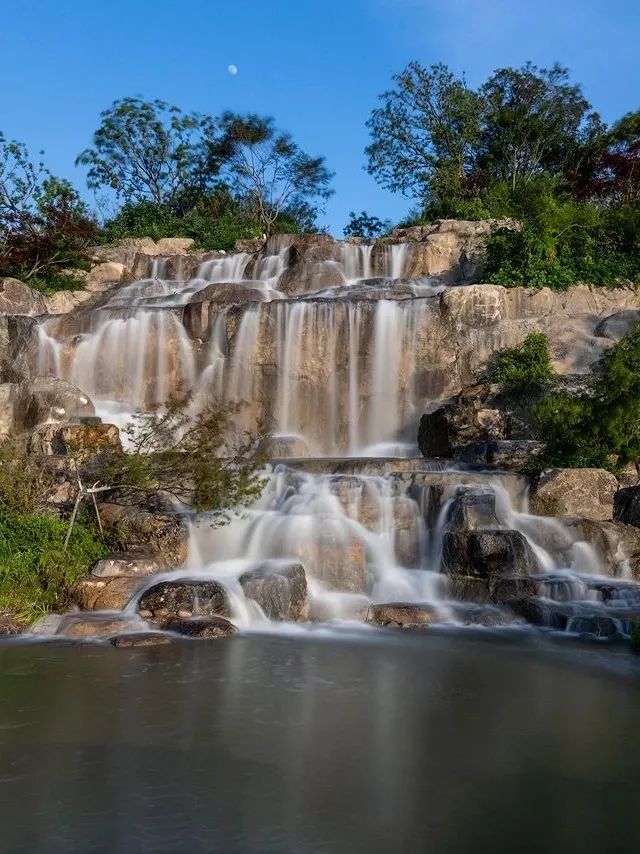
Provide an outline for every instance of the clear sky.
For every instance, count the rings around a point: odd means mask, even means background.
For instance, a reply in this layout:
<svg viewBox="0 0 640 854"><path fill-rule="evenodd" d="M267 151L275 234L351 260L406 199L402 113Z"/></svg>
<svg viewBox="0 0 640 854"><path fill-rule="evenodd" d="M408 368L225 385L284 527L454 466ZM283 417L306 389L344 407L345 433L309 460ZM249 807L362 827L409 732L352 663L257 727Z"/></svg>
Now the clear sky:
<svg viewBox="0 0 640 854"><path fill-rule="evenodd" d="M364 124L379 93L389 86L390 76L415 58L425 65L442 60L477 86L496 67L532 62L545 66L557 60L569 67L591 101L608 121L640 105L640 0L11 0L0 0L0 128L6 136L24 141L34 152L43 148L51 171L74 182L86 192L83 172L73 166L77 153L89 144L101 110L117 98L130 95L164 99L187 109L215 114L225 109L271 114L310 154L324 154L335 175L334 193L322 222L339 235L352 208L396 220L407 212L411 201L382 191L365 172L363 150L369 138ZM236 64L239 73L232 77L226 68Z"/></svg>

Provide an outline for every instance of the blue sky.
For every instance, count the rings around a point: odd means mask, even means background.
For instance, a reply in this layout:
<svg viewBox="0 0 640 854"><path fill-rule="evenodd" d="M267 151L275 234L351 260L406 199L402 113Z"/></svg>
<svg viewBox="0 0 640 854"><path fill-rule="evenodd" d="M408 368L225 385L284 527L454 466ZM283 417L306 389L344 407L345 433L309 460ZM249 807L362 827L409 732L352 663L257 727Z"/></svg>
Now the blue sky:
<svg viewBox="0 0 640 854"><path fill-rule="evenodd" d="M73 166L76 154L88 145L100 112L118 96L160 97L187 109L216 114L224 109L272 114L280 127L289 130L310 154L324 154L335 173L334 192L323 221L335 233L340 233L352 208L396 220L408 210L411 201L382 191L363 169L363 151L368 139L365 123L378 94L389 86L390 76L414 59L426 64L443 60L476 86L496 67L521 64L528 60L543 66L557 60L570 67L595 107L609 120L640 106L640 3L636 0L19 0L0 0L0 55L2 59L2 84L0 88L0 128L6 136L24 141L34 151L45 149L48 166L58 175L72 179L86 194L83 172ZM240 73L230 76L227 65L236 64Z"/></svg>

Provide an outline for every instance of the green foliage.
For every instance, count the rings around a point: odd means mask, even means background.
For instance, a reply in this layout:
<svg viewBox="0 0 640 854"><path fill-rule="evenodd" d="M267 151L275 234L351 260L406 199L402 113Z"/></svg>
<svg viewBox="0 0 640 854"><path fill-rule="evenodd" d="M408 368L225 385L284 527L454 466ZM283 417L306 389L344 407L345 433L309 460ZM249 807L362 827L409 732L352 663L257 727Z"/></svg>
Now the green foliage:
<svg viewBox="0 0 640 854"><path fill-rule="evenodd" d="M391 224L389 220L381 220L376 216L369 215L366 211L361 211L359 215L352 211L349 214L349 220L343 231L344 237L361 237L367 239L374 239L379 237L391 228Z"/></svg>
<svg viewBox="0 0 640 854"><path fill-rule="evenodd" d="M132 204L149 201L157 205L166 205L173 213L184 214L209 189L219 170L219 163L211 152L216 143L216 124L211 117L193 113L184 113L177 107L160 100L146 102L139 98L128 97L116 101L101 114L101 124L94 134L92 147L82 152L75 162L88 167L88 186L93 189L109 188L122 202Z"/></svg>
<svg viewBox="0 0 640 854"><path fill-rule="evenodd" d="M488 368L488 376L491 382L502 384L507 392L516 395L538 393L553 381L554 375L550 361L548 337L544 333L531 332L520 345L512 348L506 348L496 353Z"/></svg>
<svg viewBox="0 0 640 854"><path fill-rule="evenodd" d="M542 468L551 466L572 467L604 467L615 472L626 463L640 461L640 328L636 328L631 334L616 344L602 359L598 371L590 378L583 393L569 393L565 391L553 391L538 401L533 408L533 422L536 436L546 444L545 452L536 462Z"/></svg>
<svg viewBox="0 0 640 854"><path fill-rule="evenodd" d="M274 233L277 220L287 211L312 224L321 205L333 192L329 186L333 175L326 166L324 157L313 157L303 151L290 135L277 129L272 118L251 114L244 116L228 112L220 117L222 135L218 145L212 148L213 156L222 166L222 172L237 201L245 206L265 234Z"/></svg>
<svg viewBox="0 0 640 854"><path fill-rule="evenodd" d="M89 519L83 518L75 525L67 552L62 551L68 523L56 517L32 513L24 514L12 512L2 505L0 509L0 609L12 612L24 619L32 620L51 608L64 606L67 591L76 579L87 573L91 565L108 554L108 548L99 538L97 530Z"/></svg>
<svg viewBox="0 0 640 854"><path fill-rule="evenodd" d="M187 401L171 401L164 411L138 414L125 432L127 452L112 446L102 451L103 480L112 487L110 501L126 496L135 498L162 490L193 509L215 511L217 521L226 521L230 513L258 497L264 484L256 472L263 462L259 449L258 437L245 431L238 432L233 426L240 406L206 406L194 416Z"/></svg>

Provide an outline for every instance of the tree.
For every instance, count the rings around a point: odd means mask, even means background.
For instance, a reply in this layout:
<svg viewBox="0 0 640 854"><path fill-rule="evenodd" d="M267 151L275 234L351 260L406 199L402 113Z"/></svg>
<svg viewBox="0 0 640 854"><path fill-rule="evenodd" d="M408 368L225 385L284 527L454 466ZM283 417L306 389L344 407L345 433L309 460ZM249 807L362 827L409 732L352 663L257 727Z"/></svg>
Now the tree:
<svg viewBox="0 0 640 854"><path fill-rule="evenodd" d="M160 100L146 102L139 98L128 97L114 102L112 106L101 114L102 122L93 137L93 147L85 150L78 157L75 163L88 166L88 186L92 189L107 187L114 191L120 201L131 204L150 201L158 205L166 205L175 213L183 214L214 184L220 165L211 155L216 134L216 124L211 117L195 113L184 113L177 107Z"/></svg>
<svg viewBox="0 0 640 854"><path fill-rule="evenodd" d="M362 237L366 239L374 239L380 236L392 226L389 220L381 220L376 216L372 216L363 211L357 215L352 210L349 214L349 221L343 231L344 237Z"/></svg>
<svg viewBox="0 0 640 854"><path fill-rule="evenodd" d="M633 204L640 201L640 110L626 115L607 130L588 141L584 149L584 154L577 168L569 171L567 175L574 193L582 198L618 205Z"/></svg>
<svg viewBox="0 0 640 854"><path fill-rule="evenodd" d="M475 161L480 132L478 117L481 105L478 95L471 90L463 79L457 79L445 65L439 64L426 68L413 61L399 74L394 75L395 88L387 91L379 97L381 104L373 110L367 124L373 141L366 149L369 172L386 188L419 198L425 204L454 198L468 192Z"/></svg>
<svg viewBox="0 0 640 854"><path fill-rule="evenodd" d="M0 133L0 275L12 275L28 280L36 277L51 276L53 270L77 264L83 251L97 237L97 229L84 204L71 184L52 175L41 160L33 163L24 144L8 140Z"/></svg>
<svg viewBox="0 0 640 854"><path fill-rule="evenodd" d="M264 483L256 471L262 464L258 437L246 432L238 433L233 430L233 417L239 411L237 406L207 405L196 415L192 415L188 401L171 401L163 411L137 414L125 430L127 450L109 444L100 449L99 465L102 479L109 488L109 500L140 500L150 493L161 490L192 509L214 511L216 521L226 521L230 513L260 495Z"/></svg>
<svg viewBox="0 0 640 854"><path fill-rule="evenodd" d="M481 105L481 138L477 165L480 172L486 172L494 180L506 180L514 188L518 184L544 172L560 174L575 160L582 145L600 131L602 126L599 117L592 111L579 86L570 84L568 70L556 64L550 69L539 68L527 62L521 69L505 68L497 70L479 90Z"/></svg>
<svg viewBox="0 0 640 854"><path fill-rule="evenodd" d="M252 114L245 116L226 112L221 119L223 134L221 140L210 148L213 163L224 163L224 173L237 197L245 201L266 233L271 234L279 217L288 214L297 220L303 219L308 225L318 210L318 206L332 194L329 185L333 175L327 168L323 157L313 157L307 154L292 140L291 136L276 129L272 119Z"/></svg>

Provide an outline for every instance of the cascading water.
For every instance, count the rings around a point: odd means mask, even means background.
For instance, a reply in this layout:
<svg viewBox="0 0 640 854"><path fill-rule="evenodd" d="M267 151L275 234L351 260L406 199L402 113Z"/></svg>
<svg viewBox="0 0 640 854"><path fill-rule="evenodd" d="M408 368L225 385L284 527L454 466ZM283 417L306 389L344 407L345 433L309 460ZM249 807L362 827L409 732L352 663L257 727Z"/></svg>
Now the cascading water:
<svg viewBox="0 0 640 854"><path fill-rule="evenodd" d="M38 373L66 378L90 395L103 418L123 425L134 411L160 408L172 394L191 395L194 408L211 399L246 403L239 417L246 428L262 419L274 429L272 447L295 448L294 457L353 457L350 474L332 474L330 461L314 460L274 464L261 499L248 512L221 529L212 527L205 516L193 522L188 563L176 573L219 578L232 593L235 620L245 624L260 618L259 608L245 599L237 578L248 568L268 561L295 560L303 563L311 592L311 618L363 616L370 602L436 602L441 619L459 619L461 609L449 600L448 577L441 572L443 540L458 490L481 485L492 493L498 527L522 535L533 552L542 599L586 601L602 596L591 581L601 569L599 557L558 522L528 515L521 482L512 476L492 476L434 465L417 457L416 422L433 395L423 373L434 298L442 287L404 279L412 250L406 245L342 244L337 255L318 266L321 287L293 295L280 289L290 275L291 243L273 238L261 254L239 253L202 260L191 279L168 278L186 267L186 261L155 259L149 277L109 292L98 306L66 317L45 319L39 330ZM327 264L335 275L335 285L326 288ZM562 540L562 550L548 544Z"/></svg>

